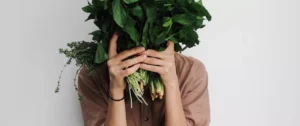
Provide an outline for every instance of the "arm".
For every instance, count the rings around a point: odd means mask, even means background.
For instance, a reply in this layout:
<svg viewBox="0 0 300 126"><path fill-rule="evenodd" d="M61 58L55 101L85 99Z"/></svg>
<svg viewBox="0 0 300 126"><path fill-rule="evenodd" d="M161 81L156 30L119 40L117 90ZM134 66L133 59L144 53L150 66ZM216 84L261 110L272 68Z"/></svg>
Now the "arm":
<svg viewBox="0 0 300 126"><path fill-rule="evenodd" d="M182 92L183 96L182 97L178 85L171 87L165 87L165 93L166 115L165 120L166 118L165 126L173 126L177 125L181 122L184 122L179 126L209 126L210 116L209 98L208 93L208 76L203 64L199 61L195 59L192 59L194 62L191 68L187 74L189 74L189 76L183 79L187 89ZM180 120L182 121L176 121L181 119L185 119L186 121ZM174 122L177 124L170 124ZM173 117L175 115L178 117ZM174 85L176 84L171 84Z"/></svg>
<svg viewBox="0 0 300 126"><path fill-rule="evenodd" d="M182 102L180 94L179 86L178 85L178 81L171 84L167 84L173 86L166 86L165 89L165 105L166 109L165 122L165 126L186 126L187 123L185 117L183 109Z"/></svg>
<svg viewBox="0 0 300 126"><path fill-rule="evenodd" d="M108 112L106 122L105 121L106 126L126 126L126 113L125 104L124 100L118 101L114 101L110 99L108 105ZM120 99L124 97L123 91L121 90L110 90L111 94L111 98L112 97L115 99Z"/></svg>
<svg viewBox="0 0 300 126"><path fill-rule="evenodd" d="M131 56L144 52L145 48L139 47L129 50L124 51L119 54L117 54L117 43L118 35L115 33L111 39L110 41L109 52L109 59L107 62L108 67L109 71L110 86L109 91L109 96L112 98L109 100L108 107L108 111L107 118L105 124L107 126L127 126L126 117L126 113L124 97L124 90L126 86L125 80L124 78L132 74L138 70L140 66L140 62L144 60L147 57L144 55L137 56L131 59L125 60L126 59ZM116 101L112 99L123 99L120 101Z"/></svg>
<svg viewBox="0 0 300 126"><path fill-rule="evenodd" d="M145 53L148 57L141 66L141 68L150 71L154 72L159 73L163 82L165 86L165 105L166 109L165 120L165 126L208 126L210 117L209 108L209 104L207 86L207 74L203 64L199 61L195 59L191 59L194 63L185 67L191 67L191 69L185 74L189 74L189 76L184 76L187 78L181 78L181 80L185 79L185 81L180 83L185 83L186 87L186 91L180 92L174 57L174 42L169 42L166 50L162 52L158 52L153 50L147 50Z"/></svg>
<svg viewBox="0 0 300 126"><path fill-rule="evenodd" d="M81 104L82 110L85 126L101 126L103 123L106 126L127 126L126 117L126 112L124 99L120 101L115 101L111 99L108 99L107 89L97 88L95 82L101 82L104 78L97 78L102 75L97 75L93 74L93 77L89 76L86 71L85 67L81 70L78 81L79 92L83 97ZM139 47L129 50L117 54L116 50L117 46L116 47L118 37L115 33L110 41L109 54L109 59L107 62L110 83L109 88L109 94L111 98L116 99L122 99L124 96L124 90L126 86L124 78L129 75L135 72L140 67L139 63L147 57L145 55L141 55L131 59L125 60L127 57L141 53L146 49Z"/></svg>
<svg viewBox="0 0 300 126"><path fill-rule="evenodd" d="M172 42L168 42L168 46L165 51L159 52L152 50L148 50L144 53L149 56L144 62L144 64L141 64L141 68L150 71L155 72L160 74L163 83L165 87L165 104L166 108L165 121L165 125L168 126L185 126L187 125L185 117L181 100L180 92L179 88L178 79L176 72L175 59L174 43Z"/></svg>

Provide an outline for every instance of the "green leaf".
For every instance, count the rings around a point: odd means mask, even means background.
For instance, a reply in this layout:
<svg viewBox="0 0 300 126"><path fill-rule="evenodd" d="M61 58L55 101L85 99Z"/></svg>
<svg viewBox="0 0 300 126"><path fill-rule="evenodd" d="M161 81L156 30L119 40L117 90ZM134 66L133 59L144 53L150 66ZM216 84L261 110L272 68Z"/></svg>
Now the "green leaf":
<svg viewBox="0 0 300 126"><path fill-rule="evenodd" d="M175 22L176 22L183 25L191 25L197 21L197 20L194 16L185 14L180 14L176 15L172 17L174 23Z"/></svg>
<svg viewBox="0 0 300 126"><path fill-rule="evenodd" d="M90 13L95 11L96 10L94 6L93 5L89 5L84 7L83 6L82 10L87 13Z"/></svg>
<svg viewBox="0 0 300 126"><path fill-rule="evenodd" d="M136 5L135 7L131 9L131 13L132 15L138 17L142 22L143 16L143 11L140 5Z"/></svg>
<svg viewBox="0 0 300 126"><path fill-rule="evenodd" d="M107 10L108 6L107 4L108 0L104 0L104 10Z"/></svg>
<svg viewBox="0 0 300 126"><path fill-rule="evenodd" d="M100 42L100 40L102 35L102 31L101 30L97 30L91 33L89 33L89 35L93 35L92 41L93 40L99 42Z"/></svg>
<svg viewBox="0 0 300 126"><path fill-rule="evenodd" d="M176 2L177 6L182 7L186 7L186 6L188 3L188 1L186 0L176 0Z"/></svg>
<svg viewBox="0 0 300 126"><path fill-rule="evenodd" d="M203 25L203 20L198 20L195 25L195 27L196 29L205 27L204 23Z"/></svg>
<svg viewBox="0 0 300 126"><path fill-rule="evenodd" d="M139 33L135 27L136 21L134 21L129 15L127 18L126 24L124 26L123 30L128 33L130 37L136 44L137 46L139 43Z"/></svg>
<svg viewBox="0 0 300 126"><path fill-rule="evenodd" d="M174 42L174 43L178 43L178 40L174 37L176 36L172 36L167 40Z"/></svg>
<svg viewBox="0 0 300 126"><path fill-rule="evenodd" d="M203 4L202 0L198 0L198 2L197 3L201 5L203 5Z"/></svg>
<svg viewBox="0 0 300 126"><path fill-rule="evenodd" d="M100 36L101 34L101 30L97 30L88 34L91 35L96 35Z"/></svg>
<svg viewBox="0 0 300 126"><path fill-rule="evenodd" d="M108 56L103 47L102 43L99 43L97 47L96 53L95 56L95 61L94 62L98 64L102 63L103 62L108 59Z"/></svg>
<svg viewBox="0 0 300 126"><path fill-rule="evenodd" d="M138 2L138 0L123 0L126 4L130 4Z"/></svg>
<svg viewBox="0 0 300 126"><path fill-rule="evenodd" d="M121 1L119 0L113 0L112 3L112 7L113 17L116 23L122 28L123 28L126 22L127 18L127 12L125 8L121 5Z"/></svg>
<svg viewBox="0 0 300 126"><path fill-rule="evenodd" d="M157 16L157 12L155 7L147 5L144 5L144 9L147 17L147 20L150 22L154 22L156 20Z"/></svg>
<svg viewBox="0 0 300 126"><path fill-rule="evenodd" d="M178 43L174 45L176 46L174 47L176 52L181 52L183 50L180 44Z"/></svg>
<svg viewBox="0 0 300 126"><path fill-rule="evenodd" d="M160 46L158 51L161 52L165 50L165 48L161 47Z"/></svg>
<svg viewBox="0 0 300 126"><path fill-rule="evenodd" d="M183 40L182 44L183 44L190 48L191 47L196 46L194 45L199 44L198 36L197 32L193 30L193 29L189 27L186 27L182 29L179 33L179 38Z"/></svg>
<svg viewBox="0 0 300 126"><path fill-rule="evenodd" d="M141 44L146 48L147 48L147 41L149 34L148 35L149 27L149 21L147 20L145 24L143 29L142 40Z"/></svg>
<svg viewBox="0 0 300 126"><path fill-rule="evenodd" d="M166 31L164 31L160 33L157 37L155 43L157 45L159 45L165 42L166 42L167 35Z"/></svg>
<svg viewBox="0 0 300 126"><path fill-rule="evenodd" d="M205 7L203 6L202 5L200 9L203 14L204 14L208 21L211 21L212 17Z"/></svg>
<svg viewBox="0 0 300 126"><path fill-rule="evenodd" d="M92 20L90 19L95 19L95 14L93 13L91 13L85 21Z"/></svg>
<svg viewBox="0 0 300 126"><path fill-rule="evenodd" d="M168 17L166 17L165 19L164 17L164 22L163 27L168 27L172 25L172 18Z"/></svg>

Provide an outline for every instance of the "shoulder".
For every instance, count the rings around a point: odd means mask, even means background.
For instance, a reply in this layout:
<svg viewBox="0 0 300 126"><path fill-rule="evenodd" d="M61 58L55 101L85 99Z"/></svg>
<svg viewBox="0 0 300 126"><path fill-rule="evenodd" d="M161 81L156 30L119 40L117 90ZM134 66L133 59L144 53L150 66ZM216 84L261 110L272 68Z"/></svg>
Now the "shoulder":
<svg viewBox="0 0 300 126"><path fill-rule="evenodd" d="M176 69L181 91L184 92L192 90L197 87L202 86L200 87L205 87L207 86L207 82L208 76L205 66L201 61L195 58L177 53L175 56Z"/></svg>
<svg viewBox="0 0 300 126"><path fill-rule="evenodd" d="M175 54L175 59L177 71L177 73L181 75L182 74L188 74L193 75L195 74L201 76L206 76L207 74L206 68L203 62L195 58L190 56L186 56L182 54L178 53ZM182 73L183 70L186 73Z"/></svg>
<svg viewBox="0 0 300 126"><path fill-rule="evenodd" d="M103 65L95 67L91 72L88 69L87 65L83 65L78 75L78 84L79 88L82 87L86 87L93 91L94 92L102 92L108 89L108 72L106 64L103 64Z"/></svg>

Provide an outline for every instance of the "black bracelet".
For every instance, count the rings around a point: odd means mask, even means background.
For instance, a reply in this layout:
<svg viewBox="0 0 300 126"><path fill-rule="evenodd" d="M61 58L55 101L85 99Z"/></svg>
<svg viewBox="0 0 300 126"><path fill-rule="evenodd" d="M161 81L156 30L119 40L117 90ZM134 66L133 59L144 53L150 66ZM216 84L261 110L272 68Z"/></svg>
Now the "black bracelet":
<svg viewBox="0 0 300 126"><path fill-rule="evenodd" d="M119 99L115 99L111 97L110 92L111 91L108 91L108 95L111 100L116 101L121 101L126 97L124 96L123 98Z"/></svg>

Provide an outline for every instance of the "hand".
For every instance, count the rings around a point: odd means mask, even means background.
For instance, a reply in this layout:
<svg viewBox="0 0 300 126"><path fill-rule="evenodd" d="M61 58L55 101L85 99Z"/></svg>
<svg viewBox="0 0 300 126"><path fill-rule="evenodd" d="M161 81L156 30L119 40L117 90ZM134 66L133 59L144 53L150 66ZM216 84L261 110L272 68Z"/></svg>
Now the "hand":
<svg viewBox="0 0 300 126"><path fill-rule="evenodd" d="M132 74L138 70L140 66L140 63L146 59L148 57L145 55L140 55L135 57L131 59L125 60L124 59L128 58L128 57L143 53L146 49L142 47L138 47L128 50L124 51L118 54L117 53L117 45L118 35L115 33L112 37L110 41L109 48L109 53L108 51L109 58L107 62L108 67L109 71L110 83L110 90L112 94L114 93L119 94L115 97L122 97L119 95L123 94L125 87L126 89L126 84L124 78L129 75Z"/></svg>
<svg viewBox="0 0 300 126"><path fill-rule="evenodd" d="M168 41L168 47L163 51L162 52L158 52L154 50L148 50L143 53L144 54L148 56L143 62L140 67L142 69L143 69L154 72L159 73L161 77L162 81L166 87L171 86L178 86L176 85L178 82L178 78L176 73L175 58L174 43L170 41Z"/></svg>

